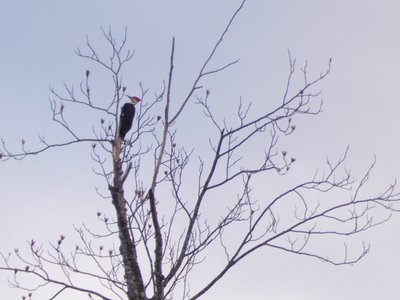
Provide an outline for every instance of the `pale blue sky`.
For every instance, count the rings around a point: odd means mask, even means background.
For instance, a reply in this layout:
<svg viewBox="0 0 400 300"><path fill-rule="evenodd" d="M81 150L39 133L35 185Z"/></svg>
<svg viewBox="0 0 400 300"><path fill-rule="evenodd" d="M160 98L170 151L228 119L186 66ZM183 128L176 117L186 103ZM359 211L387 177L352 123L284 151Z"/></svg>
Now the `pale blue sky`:
<svg viewBox="0 0 400 300"><path fill-rule="evenodd" d="M253 101L255 109L266 109L283 94L288 69L287 50L301 63L307 60L311 73L325 70L329 57L333 59L331 75L322 83L324 105L323 114L297 121L297 133L282 142L297 159L293 177L313 175L313 170L324 162L326 155L337 156L350 144L351 150L347 165L358 174L365 171L375 154L378 162L372 190L377 190L397 176L400 165L398 136L400 100L398 95L400 62L400 5L399 1L357 0L321 1L315 0L291 1L248 0L217 55L216 66L240 58L240 63L206 82L213 94L227 105L241 96L248 101ZM125 76L130 94L138 93L137 83L141 81L154 92L158 90L166 76L171 38L176 36L176 64L175 99L187 92L191 80L240 1L216 0L188 1L179 0L165 1L90 0L84 1L26 0L0 2L0 136L6 139L11 149L20 145L21 138L33 145L39 132L54 140L65 134L51 123L48 101L50 84L60 90L63 82L79 84L86 69L94 70L93 77L98 76L97 93L101 95L110 93L102 75L96 73L91 64L75 56L73 52L78 46L84 47L86 34L100 50L104 46L99 28L111 26L116 34L128 26L129 46L136 51L134 61ZM203 299L271 299L275 300L398 299L399 241L400 214L386 224L363 235L362 239L372 243L372 252L354 267L335 267L311 259L264 249L240 264L207 294ZM42 156L29 158L23 161L2 163L0 169L0 252L22 247L32 237L43 242L56 240L61 232L73 240L73 224L95 224L96 211L112 211L111 205L96 195L93 186L101 184L91 171L90 150L90 146L51 151ZM0 274L0 289L3 299L17 299L22 292L8 289L4 274ZM82 117L77 124L90 131L90 125ZM189 115L181 122L192 122Z"/></svg>

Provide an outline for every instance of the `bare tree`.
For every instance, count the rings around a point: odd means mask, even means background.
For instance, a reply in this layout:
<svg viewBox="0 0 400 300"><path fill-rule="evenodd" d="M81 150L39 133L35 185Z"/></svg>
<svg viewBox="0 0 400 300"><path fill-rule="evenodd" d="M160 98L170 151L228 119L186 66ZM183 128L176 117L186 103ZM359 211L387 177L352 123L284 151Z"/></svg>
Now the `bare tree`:
<svg viewBox="0 0 400 300"><path fill-rule="evenodd" d="M400 199L393 183L376 195L365 193L364 189L374 166L374 162L359 181L343 166L349 149L335 162L327 159L325 167L314 175L276 195L265 195L265 199L256 200L253 189L254 180L269 175L281 178L288 173L295 160L287 151L279 149L279 137L292 135L296 128L294 124L298 116L312 116L320 113L322 105L320 84L330 72L330 60L326 70L313 78L309 78L307 62L299 69L289 53L289 75L282 99L272 110L265 112L252 112L249 103L239 101L236 115L222 119L217 116L211 94L203 84L207 76L222 72L239 60L211 69L214 56L237 16L245 4L244 0L232 16L195 77L184 99L175 99L173 95L175 42L172 38L168 75L161 91L151 96L146 88L140 85L142 100L136 116L134 129L122 144L117 143L120 107L126 92L123 79L124 68L132 59L134 53L126 49L127 31L120 42L115 39L111 31L102 30L105 40L110 47L110 57L102 58L88 39L85 50L77 49L76 55L99 65L111 75L114 88L112 100L105 104L91 96L91 71L87 71L78 91L66 84L62 94L51 88L53 99L51 103L52 119L68 133L70 138L61 143L52 143L39 136L41 147L30 150L23 139L19 151L10 150L2 139L0 156L2 163L11 159L19 160L43 153L50 149L88 143L92 144L92 158L96 165L95 174L102 177L108 189L108 195L97 191L101 197L110 200L115 209L115 218L109 218L98 211L97 215L104 228L93 231L85 226L76 229L81 242L72 248L64 243L65 235L47 248L33 240L29 241L29 252L15 249L13 253L3 254L0 269L12 272L9 283L12 287L27 290L30 298L34 290L49 288L49 299L55 299L67 290L87 293L91 299L196 299L201 297L240 261L265 246L315 258L337 265L355 263L368 253L369 247L364 244L359 252L348 251L347 238L388 220ZM204 120L214 131L204 135L204 142L209 144L209 154L201 154L179 140L176 133L185 125L178 122L193 103ZM68 120L68 106L81 106L103 115L90 136L82 135ZM190 287L191 274L212 255L222 255L226 258L223 265L209 274L205 285L193 292ZM342 256L313 249L313 243L321 239L328 239L340 243L344 241ZM249 161L248 149L255 140L267 141L257 164ZM204 204L209 201L222 204L225 208L218 211L218 219L204 215ZM238 197L221 198L220 191L235 191ZM186 174L197 174L197 185L193 186ZM293 81L297 74L303 79L294 86Z"/></svg>

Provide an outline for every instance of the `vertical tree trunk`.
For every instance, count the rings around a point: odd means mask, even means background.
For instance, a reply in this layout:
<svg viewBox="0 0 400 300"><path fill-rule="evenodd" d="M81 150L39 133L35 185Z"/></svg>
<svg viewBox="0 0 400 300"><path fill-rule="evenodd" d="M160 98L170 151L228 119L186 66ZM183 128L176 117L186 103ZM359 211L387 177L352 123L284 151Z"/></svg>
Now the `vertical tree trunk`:
<svg viewBox="0 0 400 300"><path fill-rule="evenodd" d="M121 141L118 137L115 142L113 151L114 175L113 186L110 187L112 198L112 202L116 210L119 233L120 245L120 252L122 256L127 287L127 295L129 300L146 300L145 290L141 271L138 263L136 247L133 239L130 235L123 189L123 179L122 165L119 158L121 146Z"/></svg>

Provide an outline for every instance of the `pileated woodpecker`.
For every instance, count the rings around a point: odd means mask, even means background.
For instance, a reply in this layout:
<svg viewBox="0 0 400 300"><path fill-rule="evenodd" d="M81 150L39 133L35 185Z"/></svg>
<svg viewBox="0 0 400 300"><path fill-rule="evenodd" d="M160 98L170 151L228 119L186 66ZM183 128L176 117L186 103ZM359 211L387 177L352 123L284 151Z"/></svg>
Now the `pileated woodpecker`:
<svg viewBox="0 0 400 300"><path fill-rule="evenodd" d="M141 101L141 99L135 96L126 96L130 99L131 103L125 103L122 108L121 111L119 123L119 129L118 133L120 140L124 140L126 134L128 133L132 126L133 120L135 113L135 105Z"/></svg>
<svg viewBox="0 0 400 300"><path fill-rule="evenodd" d="M122 105L121 113L119 116L119 124L118 135L121 140L123 140L128 132L132 127L133 118L135 115L135 105L141 101L143 101L138 97L127 96L131 102L129 103L125 103L123 107Z"/></svg>

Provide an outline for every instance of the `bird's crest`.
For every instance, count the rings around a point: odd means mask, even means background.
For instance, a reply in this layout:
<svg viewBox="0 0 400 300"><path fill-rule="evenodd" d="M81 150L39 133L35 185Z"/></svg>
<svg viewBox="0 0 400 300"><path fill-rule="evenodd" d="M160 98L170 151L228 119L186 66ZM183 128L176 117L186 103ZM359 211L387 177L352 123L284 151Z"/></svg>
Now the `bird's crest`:
<svg viewBox="0 0 400 300"><path fill-rule="evenodd" d="M132 104L136 104L140 102L142 100L138 97L134 96L128 96L127 94L127 97L134 103Z"/></svg>

